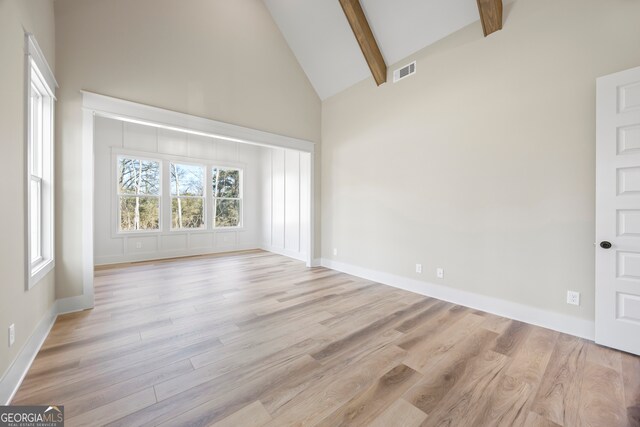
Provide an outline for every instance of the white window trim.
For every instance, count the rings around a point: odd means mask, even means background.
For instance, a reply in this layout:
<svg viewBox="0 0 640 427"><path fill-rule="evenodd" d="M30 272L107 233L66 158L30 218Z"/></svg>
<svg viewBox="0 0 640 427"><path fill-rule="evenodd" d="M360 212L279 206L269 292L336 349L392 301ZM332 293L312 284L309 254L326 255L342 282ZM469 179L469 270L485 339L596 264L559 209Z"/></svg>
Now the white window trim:
<svg viewBox="0 0 640 427"><path fill-rule="evenodd" d="M208 163L196 162L194 158L189 161L182 161L168 160L168 166L167 181L169 192L168 208L169 220L169 231L172 233L180 232L203 231L209 231L208 222L208 214L209 198L207 190L208 174ZM203 169L203 196L183 196L171 194L173 188L171 184L171 164L199 167ZM185 199L191 198L203 200L203 223L202 227L195 228L183 227L173 227L173 221L172 204L174 198Z"/></svg>
<svg viewBox="0 0 640 427"><path fill-rule="evenodd" d="M241 162L219 161L212 159L203 159L152 152L134 150L117 147L111 147L111 170L113 174L110 179L111 183L111 199L112 211L117 213L112 222L111 238L123 238L128 236L173 235L207 233L242 232L246 231L244 224L244 180L246 164ZM134 158L144 160L156 161L161 162L160 228L156 230L143 230L121 231L119 225L120 212L119 207L118 176L118 161L120 157ZM171 228L171 201L172 197L170 193L170 163L200 166L205 168L205 215L205 222L202 228ZM228 170L238 170L240 174L240 193L241 197L240 226L234 227L213 227L215 215L215 199L211 183L211 172L213 168Z"/></svg>
<svg viewBox="0 0 640 427"><path fill-rule="evenodd" d="M54 168L55 102L55 91L58 86L52 71L47 62L37 42L31 33L25 33L25 104L24 108L25 120L25 172L24 176L25 188L25 262L26 290L31 289L55 267L55 231L54 196L54 180L55 172ZM47 221L46 228L42 225L45 218L40 219L43 237L41 244L41 251L43 255L35 262L31 263L31 182L33 178L31 156L31 98L32 76L35 72L50 100L50 106L41 120L47 120L48 134L43 135L43 176L39 177L41 181L41 212L47 215Z"/></svg>
<svg viewBox="0 0 640 427"><path fill-rule="evenodd" d="M161 159L148 154L143 155L135 154L126 154L122 153L113 155L113 169L115 172L115 177L112 181L115 189L115 205L116 209L115 228L115 232L117 236L141 234L142 235L157 234L162 232L163 218L163 205L164 201L163 194L164 183L162 177L163 177L164 163ZM135 197L135 194L120 194L118 185L119 177L119 167L118 160L121 158L127 158L148 161L158 162L160 170L160 190L158 195L137 195L141 197L156 197L159 201L159 228L147 230L120 230L120 196L128 196Z"/></svg>
<svg viewBox="0 0 640 427"><path fill-rule="evenodd" d="M242 230L244 227L244 169L235 167L219 166L214 165L209 167L209 171L211 171L215 168L219 170L239 170L240 187L239 192L239 198L217 197L211 185L209 185L211 192L212 207L211 226L213 230ZM239 226L216 226L216 213L218 200L238 200L240 203L240 211ZM209 182L213 177L211 175Z"/></svg>

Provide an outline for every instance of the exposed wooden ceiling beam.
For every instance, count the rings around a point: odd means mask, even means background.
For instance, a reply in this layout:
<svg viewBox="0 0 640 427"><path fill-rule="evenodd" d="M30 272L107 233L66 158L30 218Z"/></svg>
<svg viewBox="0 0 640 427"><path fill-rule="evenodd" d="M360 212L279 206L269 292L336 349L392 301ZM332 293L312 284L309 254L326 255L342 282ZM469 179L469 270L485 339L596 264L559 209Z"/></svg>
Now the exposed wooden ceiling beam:
<svg viewBox="0 0 640 427"><path fill-rule="evenodd" d="M503 5L502 0L477 0L483 31L485 37L494 32L502 29L503 11Z"/></svg>
<svg viewBox="0 0 640 427"><path fill-rule="evenodd" d="M387 78L387 67L364 13L359 0L340 0L340 3L347 19L359 44L367 63L378 86L385 82Z"/></svg>

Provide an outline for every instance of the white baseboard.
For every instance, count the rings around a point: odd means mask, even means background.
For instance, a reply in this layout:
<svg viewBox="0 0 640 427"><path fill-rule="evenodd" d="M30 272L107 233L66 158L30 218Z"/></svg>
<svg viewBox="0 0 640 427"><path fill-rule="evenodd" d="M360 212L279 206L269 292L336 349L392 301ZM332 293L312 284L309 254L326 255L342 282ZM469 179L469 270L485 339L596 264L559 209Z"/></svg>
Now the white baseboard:
<svg viewBox="0 0 640 427"><path fill-rule="evenodd" d="M38 324L35 329L14 361L0 381L0 405L8 405L13 397L18 388L31 365L44 341L48 335L57 317L57 306L55 301Z"/></svg>
<svg viewBox="0 0 640 427"><path fill-rule="evenodd" d="M158 251L143 253L122 255L100 256L96 256L94 262L95 266L109 265L114 264L134 262L152 261L173 258L195 256L240 251L246 250L259 249L259 245L255 244L243 244L241 245L231 245L226 247L212 248L204 248L187 250L169 251Z"/></svg>
<svg viewBox="0 0 640 427"><path fill-rule="evenodd" d="M307 260L307 255L304 253L297 252L289 250L283 248L279 248L267 245L263 245L259 248L265 251L270 252L281 255L298 260L306 262Z"/></svg>
<svg viewBox="0 0 640 427"><path fill-rule="evenodd" d="M47 311L40 321L14 361L7 370L4 375L0 380L0 405L9 405L27 373L32 363L53 326L58 315L73 312L84 310L92 307L92 303L84 295L56 300Z"/></svg>
<svg viewBox="0 0 640 427"><path fill-rule="evenodd" d="M430 283L382 272L323 258L321 262L322 266L331 269L394 287L468 307L553 330L590 340L594 340L595 322L501 299L473 293L442 285Z"/></svg>

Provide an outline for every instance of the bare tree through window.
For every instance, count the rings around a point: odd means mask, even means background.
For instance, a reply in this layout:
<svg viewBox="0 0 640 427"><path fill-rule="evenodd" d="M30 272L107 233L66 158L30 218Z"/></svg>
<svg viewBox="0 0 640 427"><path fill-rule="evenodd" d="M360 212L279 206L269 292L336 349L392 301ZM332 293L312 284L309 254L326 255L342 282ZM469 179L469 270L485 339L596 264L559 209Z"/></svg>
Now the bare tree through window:
<svg viewBox="0 0 640 427"><path fill-rule="evenodd" d="M194 165L177 164L171 163L170 168L171 199L172 221L172 228L176 229L187 228L200 228L204 227L205 198L204 191L204 166Z"/></svg>
<svg viewBox="0 0 640 427"><path fill-rule="evenodd" d="M160 223L160 161L155 161L124 157L119 157L118 162L118 190L120 214L119 223L120 231L130 231L153 230L159 229Z"/></svg>

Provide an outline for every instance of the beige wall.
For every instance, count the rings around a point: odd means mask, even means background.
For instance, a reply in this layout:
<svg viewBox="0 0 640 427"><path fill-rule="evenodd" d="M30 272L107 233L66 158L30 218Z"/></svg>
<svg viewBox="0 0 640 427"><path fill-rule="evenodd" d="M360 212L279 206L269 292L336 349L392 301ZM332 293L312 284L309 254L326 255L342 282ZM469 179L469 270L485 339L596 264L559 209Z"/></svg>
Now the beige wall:
<svg viewBox="0 0 640 427"><path fill-rule="evenodd" d="M58 67L57 77L61 87L58 106L58 148L57 247L62 259L57 266L57 297L66 297L81 294L81 216L79 206L81 194L81 101L79 90L86 90L204 117L312 141L320 140L320 101L262 2L258 0L136 0L57 0L55 4Z"/></svg>
<svg viewBox="0 0 640 427"><path fill-rule="evenodd" d="M594 251L595 77L640 65L640 2L627 0L519 0L507 9L504 30L485 39L477 22L397 65L417 59L417 74L396 84L388 83L376 89L371 78L323 102L322 113L322 256L346 263L427 281L588 319L594 318ZM581 291L583 299L580 308L565 304L567 289ZM445 280L434 277L437 266L445 268ZM423 275L415 274L415 263L423 263ZM332 248L338 248L338 257L332 255Z"/></svg>
<svg viewBox="0 0 640 427"><path fill-rule="evenodd" d="M25 145L24 124L24 29L34 34L51 67L55 69L53 0L0 0L0 141L2 153L0 157L0 180L3 184L3 203L0 212L0 222L4 227L2 243L0 247L0 379L13 361L37 325L54 301L54 272L50 273L30 290L25 292L25 254L24 166ZM8 326L15 322L16 343L8 349Z"/></svg>

